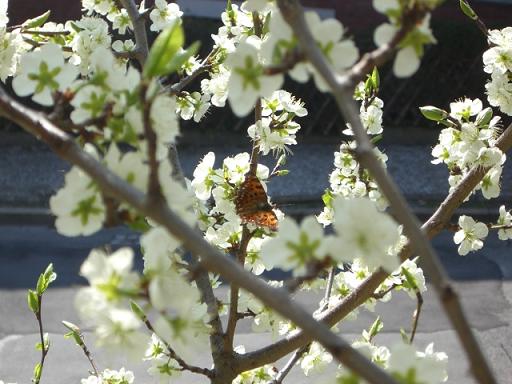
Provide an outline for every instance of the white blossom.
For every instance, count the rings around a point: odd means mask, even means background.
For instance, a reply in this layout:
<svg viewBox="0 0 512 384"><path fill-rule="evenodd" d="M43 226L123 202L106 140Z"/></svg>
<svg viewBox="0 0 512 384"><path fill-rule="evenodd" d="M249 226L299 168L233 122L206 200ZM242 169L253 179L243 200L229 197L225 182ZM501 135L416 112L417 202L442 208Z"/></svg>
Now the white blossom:
<svg viewBox="0 0 512 384"><path fill-rule="evenodd" d="M62 91L69 87L76 77L78 73L75 67L64 62L64 58L61 47L55 44L50 43L43 46L38 50L22 55L20 65L20 74L13 79L12 85L15 92L20 96L27 96L33 94L32 100L42 105L48 106L53 104L52 93L56 91Z"/></svg>
<svg viewBox="0 0 512 384"><path fill-rule="evenodd" d="M158 31L162 30L180 20L183 13L180 9L178 4L174 3L168 3L164 0L155 0L155 7L150 13L150 18L152 23L150 27L150 31Z"/></svg>
<svg viewBox="0 0 512 384"><path fill-rule="evenodd" d="M488 236L488 228L484 223L476 222L472 217L463 215L459 217L458 224L461 229L454 234L454 242L459 245L458 249L458 253L463 256L467 255L471 251L475 251L481 249L483 246L483 240Z"/></svg>
<svg viewBox="0 0 512 384"><path fill-rule="evenodd" d="M300 226L291 218L285 217L279 226L279 231L276 237L269 240L264 243L261 250L261 259L267 270L270 270L276 267L288 270L293 269L293 274L300 274L304 269L308 262L315 260L321 260L327 256L330 250L321 226L317 221L314 216L309 216L302 220Z"/></svg>
<svg viewBox="0 0 512 384"><path fill-rule="evenodd" d="M310 347L306 354L301 358L300 362L300 366L306 376L310 376L310 374L315 373L322 372L328 364L332 362L333 358L331 354L325 351L325 350L318 342L313 342Z"/></svg>
<svg viewBox="0 0 512 384"><path fill-rule="evenodd" d="M211 177L214 173L213 167L215 160L215 154L212 152L208 152L202 159L198 164L195 169L193 173L193 179L191 183L195 193L196 197L201 200L208 200L211 195L211 191L214 183Z"/></svg>
<svg viewBox="0 0 512 384"><path fill-rule="evenodd" d="M507 240L512 239L512 214L508 211L506 209L504 205L501 205L499 209L499 217L497 221L496 225L504 227L498 230L498 238L501 240Z"/></svg>
<svg viewBox="0 0 512 384"><path fill-rule="evenodd" d="M22 41L20 33L18 31L8 32L2 26L1 20L2 14L0 9L0 80L4 82L10 76L14 75L17 71L19 55L21 53Z"/></svg>
<svg viewBox="0 0 512 384"><path fill-rule="evenodd" d="M226 65L231 71L231 75L228 82L228 99L231 107L236 115L240 117L247 115L252 109L259 97L267 97L280 87L283 81L283 75L281 74L267 76L263 72L263 67L259 59L258 53L261 42L257 37L251 36L239 44L234 52L229 55L226 61Z"/></svg>
<svg viewBox="0 0 512 384"><path fill-rule="evenodd" d="M386 214L378 211L374 203L366 198L360 198L346 199L338 197L333 202L335 220L334 224L337 234L336 241L333 242L333 251L332 257L339 262L348 262L357 257L363 258L365 264L372 269L381 267L391 272L398 267L398 257L387 253L388 248L394 245L399 239L397 224Z"/></svg>
<svg viewBox="0 0 512 384"><path fill-rule="evenodd" d="M73 55L70 60L71 63L77 65L80 69L81 73L85 75L89 73L89 68L91 56L97 49L97 48L102 46L108 48L111 46L111 37L109 33L109 27L106 21L100 18L94 17L82 17L82 19L73 22L77 27L81 29L80 32L76 33L70 23L66 24L66 30L67 30L74 34L71 44Z"/></svg>
<svg viewBox="0 0 512 384"><path fill-rule="evenodd" d="M59 233L68 236L89 235L101 229L105 216L105 208L101 197L98 190L94 186L92 180L82 171L78 167L74 167L65 175L65 185L56 194L50 198L50 208L53 214L57 216L55 223L56 228Z"/></svg>
<svg viewBox="0 0 512 384"><path fill-rule="evenodd" d="M447 357L445 353L441 352L434 352L433 348L433 344L429 344L424 352L418 352L411 344L398 344L391 348L391 355L389 359L389 366L388 370L403 378L413 376L417 382L428 384L438 384L447 380Z"/></svg>

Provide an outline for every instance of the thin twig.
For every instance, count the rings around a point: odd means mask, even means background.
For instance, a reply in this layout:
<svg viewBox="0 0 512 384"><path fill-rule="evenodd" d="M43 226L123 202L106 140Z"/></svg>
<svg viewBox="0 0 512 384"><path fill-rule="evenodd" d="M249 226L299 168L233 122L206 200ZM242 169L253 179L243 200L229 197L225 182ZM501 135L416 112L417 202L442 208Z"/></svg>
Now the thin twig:
<svg viewBox="0 0 512 384"><path fill-rule="evenodd" d="M199 367L186 363L174 350L168 342L161 338L159 338L166 348L168 356L176 361L180 366L184 370L186 370L194 373L203 375L210 378L215 374L209 369ZM151 332L158 336L158 335L150 321L147 317L144 317L143 322L147 329Z"/></svg>
<svg viewBox="0 0 512 384"><path fill-rule="evenodd" d="M296 351L290 359L286 364L278 373L276 377L270 384L282 384L283 381L295 365L305 353L307 353L311 345L312 344L307 344Z"/></svg>
<svg viewBox="0 0 512 384"><path fill-rule="evenodd" d="M412 344L416 333L419 319L422 307L424 301L421 292L417 289L415 293L416 293L417 303L416 309L413 314L413 318L412 329L410 337L410 344Z"/></svg>
<svg viewBox="0 0 512 384"><path fill-rule="evenodd" d="M41 357L39 365L40 369L38 375L34 379L34 384L39 384L43 371L45 360L49 350L49 346L47 345L45 341L43 328L42 317L42 294L37 294L38 306L37 310L35 314L38 324L39 333L41 346Z"/></svg>
<svg viewBox="0 0 512 384"><path fill-rule="evenodd" d="M219 51L219 47L212 49L209 53L204 59L196 70L188 76L182 79L177 83L165 89L172 94L178 94L202 73L206 72L210 69L212 65L211 61Z"/></svg>
<svg viewBox="0 0 512 384"><path fill-rule="evenodd" d="M46 36L50 37L55 36L69 35L71 33L68 31L43 31L31 30L23 29L22 28L21 33L35 35Z"/></svg>
<svg viewBox="0 0 512 384"><path fill-rule="evenodd" d="M336 274L336 268L334 265L329 272L327 283L324 295L324 300L327 304L329 300L332 293L332 288L334 283L334 279Z"/></svg>
<svg viewBox="0 0 512 384"><path fill-rule="evenodd" d="M423 266L430 278L435 288L439 298L455 329L470 361L474 376L482 384L496 383L494 376L472 331L467 321L458 298L437 256L430 243L424 235L416 218L411 211L403 196L376 156L371 143L361 122L358 110L353 98L353 89L352 84L343 83L338 80L316 43L308 27L300 4L295 0L278 0L278 4L285 20L289 23L298 39L301 46L311 63L329 85L338 105L339 110L352 127L357 144L357 152L360 163L369 170L386 198L399 221L404 226L404 231L416 253L420 255Z"/></svg>
<svg viewBox="0 0 512 384"><path fill-rule="evenodd" d="M63 322L64 326L71 331L70 337L72 335L74 340L77 345L81 348L89 362L92 368L92 372L95 376L99 377L99 372L93 360L92 355L85 342L85 339L81 330L74 324L64 321Z"/></svg>

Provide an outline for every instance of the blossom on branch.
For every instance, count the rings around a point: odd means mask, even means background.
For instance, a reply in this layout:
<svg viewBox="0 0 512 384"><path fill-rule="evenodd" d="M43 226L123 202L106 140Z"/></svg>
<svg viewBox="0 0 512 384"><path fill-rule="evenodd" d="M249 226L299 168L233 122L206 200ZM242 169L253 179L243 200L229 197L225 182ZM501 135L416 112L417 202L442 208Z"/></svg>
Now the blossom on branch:
<svg viewBox="0 0 512 384"><path fill-rule="evenodd" d="M259 97L269 97L275 90L279 89L283 81L283 74L278 74L269 76L264 74L262 62L260 62L259 53L261 42L256 36L250 36L239 44L234 52L230 54L226 60L226 65L231 71L231 75L228 82L228 99L231 107L236 115L241 117L247 115L253 108Z"/></svg>
<svg viewBox="0 0 512 384"><path fill-rule="evenodd" d="M13 90L20 96L27 96L33 94L32 100L42 105L49 106L53 104L53 99L52 94L57 91L63 91L69 87L75 79L78 74L77 68L65 62L61 47L55 44L46 44L38 50L22 55L20 63L20 74L15 77L12 82Z"/></svg>
<svg viewBox="0 0 512 384"><path fill-rule="evenodd" d="M459 217L458 224L461 229L454 234L454 242L459 245L458 252L461 256L466 256L469 252L478 250L483 247L483 240L488 236L488 227L483 223L475 221L472 217L463 215Z"/></svg>
<svg viewBox="0 0 512 384"><path fill-rule="evenodd" d="M334 227L337 233L332 250L337 252L331 254L332 258L341 263L351 261L355 258L361 258L366 265L372 270L381 267L391 272L399 266L396 254L387 252L400 240L397 223L388 215L378 211L374 203L366 198L360 198L346 199L339 197L333 201L334 213Z"/></svg>

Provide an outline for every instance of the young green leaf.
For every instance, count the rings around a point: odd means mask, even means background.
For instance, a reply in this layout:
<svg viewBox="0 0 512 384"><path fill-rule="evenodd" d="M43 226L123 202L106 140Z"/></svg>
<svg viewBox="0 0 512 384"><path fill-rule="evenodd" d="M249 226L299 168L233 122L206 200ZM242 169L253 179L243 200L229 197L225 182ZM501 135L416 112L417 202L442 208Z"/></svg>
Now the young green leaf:
<svg viewBox="0 0 512 384"><path fill-rule="evenodd" d="M368 331L370 339L369 341L375 337L383 328L383 323L380 318L381 317L377 317L377 318L372 325Z"/></svg>
<svg viewBox="0 0 512 384"><path fill-rule="evenodd" d="M478 127L483 127L487 126L490 122L493 116L493 112L491 108L489 107L488 107L484 109L477 115L475 122Z"/></svg>
<svg viewBox="0 0 512 384"><path fill-rule="evenodd" d="M23 29L28 29L37 28L43 25L48 19L51 13L50 9L44 13L34 18L26 20L22 25Z"/></svg>
<svg viewBox="0 0 512 384"><path fill-rule="evenodd" d="M379 88L380 84L380 76L377 67L374 67L371 77L374 89L376 90Z"/></svg>
<svg viewBox="0 0 512 384"><path fill-rule="evenodd" d="M184 34L183 29L180 23L174 23L173 25L163 30L156 39L152 46L147 60L145 64L143 74L146 79L167 74L166 71L168 64L177 54L184 44Z"/></svg>
<svg viewBox="0 0 512 384"><path fill-rule="evenodd" d="M419 290L415 279L413 275L405 268L403 268L402 267L401 272L405 277L408 285L412 290L417 291Z"/></svg>
<svg viewBox="0 0 512 384"><path fill-rule="evenodd" d="M35 367L34 366L33 375L33 381L35 382L39 382L41 377L42 370L42 366L41 363L37 363Z"/></svg>
<svg viewBox="0 0 512 384"><path fill-rule="evenodd" d="M408 335L406 331L402 328L400 330L400 334L402 339L404 343L409 344L410 342L409 336Z"/></svg>
<svg viewBox="0 0 512 384"><path fill-rule="evenodd" d="M438 122L444 119L448 116L447 112L441 109L431 106L425 106L419 108L421 112L427 119Z"/></svg>
<svg viewBox="0 0 512 384"><path fill-rule="evenodd" d="M472 8L467 1L463 0L459 0L459 4L461 9L464 14L473 20L476 20L478 17L474 10Z"/></svg>
<svg viewBox="0 0 512 384"><path fill-rule="evenodd" d="M38 295L42 295L47 289L50 284L56 279L57 275L53 270L53 264L50 263L46 269L43 274L41 274L39 278L37 283L36 290Z"/></svg>
<svg viewBox="0 0 512 384"><path fill-rule="evenodd" d="M38 296L36 292L32 290L28 290L27 300L29 309L34 313L37 313L39 310L39 305Z"/></svg>
<svg viewBox="0 0 512 384"><path fill-rule="evenodd" d="M289 174L289 170L283 169L284 170L279 170L275 172L276 176L285 176Z"/></svg>
<svg viewBox="0 0 512 384"><path fill-rule="evenodd" d="M146 319L146 315L143 310L138 304L133 301L131 301L130 304L131 309L134 314L142 321L145 321Z"/></svg>

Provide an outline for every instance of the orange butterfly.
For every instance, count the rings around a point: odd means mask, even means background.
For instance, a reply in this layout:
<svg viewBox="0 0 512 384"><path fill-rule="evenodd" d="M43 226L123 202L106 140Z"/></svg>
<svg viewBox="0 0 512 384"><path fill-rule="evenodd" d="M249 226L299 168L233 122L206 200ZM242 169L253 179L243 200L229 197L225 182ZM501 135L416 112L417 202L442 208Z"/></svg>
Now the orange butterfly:
<svg viewBox="0 0 512 384"><path fill-rule="evenodd" d="M276 215L268 201L268 198L263 186L257 177L252 175L247 174L244 181L243 181L238 190L235 201L236 212L241 218L243 224L249 223L253 223L259 226L266 227L276 232L278 225L278 221Z"/></svg>

